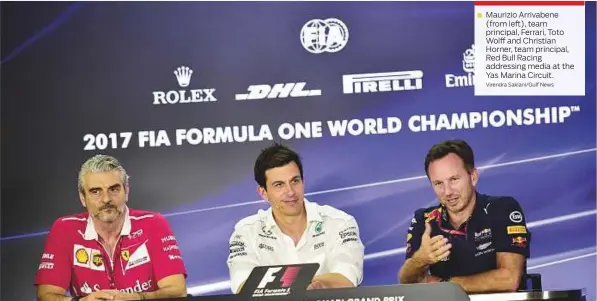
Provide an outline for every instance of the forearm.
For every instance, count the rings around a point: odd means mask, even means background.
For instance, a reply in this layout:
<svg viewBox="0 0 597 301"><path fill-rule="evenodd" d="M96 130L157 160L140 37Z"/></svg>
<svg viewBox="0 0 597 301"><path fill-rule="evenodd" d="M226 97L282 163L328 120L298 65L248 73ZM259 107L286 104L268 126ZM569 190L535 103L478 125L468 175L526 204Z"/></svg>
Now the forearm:
<svg viewBox="0 0 597 301"><path fill-rule="evenodd" d="M155 291L142 293L142 296L143 294L145 300L168 298L187 297L186 287L184 286L168 286L166 287L162 287Z"/></svg>
<svg viewBox="0 0 597 301"><path fill-rule="evenodd" d="M41 294L38 294L37 299L37 301L69 301L73 298L72 297L68 297L63 294L49 293L45 293Z"/></svg>
<svg viewBox="0 0 597 301"><path fill-rule="evenodd" d="M314 277L312 281L315 282L315 281L320 282L327 288L340 288L353 287L355 286L351 281L341 274L337 273L329 273L325 274L322 274Z"/></svg>
<svg viewBox="0 0 597 301"><path fill-rule="evenodd" d="M429 266L424 263L413 256L406 260L399 274L399 279L401 284L421 283L424 279L427 272L429 270Z"/></svg>
<svg viewBox="0 0 597 301"><path fill-rule="evenodd" d="M520 275L509 270L504 268L500 269L496 269L469 276L452 277L450 282L457 284L459 284L466 293L504 292L512 292L517 291L520 279Z"/></svg>

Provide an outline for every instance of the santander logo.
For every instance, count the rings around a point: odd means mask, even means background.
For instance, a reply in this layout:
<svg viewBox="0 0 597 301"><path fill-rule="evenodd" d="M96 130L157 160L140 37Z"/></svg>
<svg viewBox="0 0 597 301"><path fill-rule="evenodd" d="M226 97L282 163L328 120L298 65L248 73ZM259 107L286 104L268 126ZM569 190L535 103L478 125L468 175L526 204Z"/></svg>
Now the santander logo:
<svg viewBox="0 0 597 301"><path fill-rule="evenodd" d="M147 291L152 288L152 281L151 279L145 282L142 282L137 279L134 285L123 289L119 289L119 291L126 293L138 293L142 292ZM91 286L90 286L86 281L80 289L81 292L85 294L90 294L95 291L100 291L101 289L100 285L98 284Z"/></svg>

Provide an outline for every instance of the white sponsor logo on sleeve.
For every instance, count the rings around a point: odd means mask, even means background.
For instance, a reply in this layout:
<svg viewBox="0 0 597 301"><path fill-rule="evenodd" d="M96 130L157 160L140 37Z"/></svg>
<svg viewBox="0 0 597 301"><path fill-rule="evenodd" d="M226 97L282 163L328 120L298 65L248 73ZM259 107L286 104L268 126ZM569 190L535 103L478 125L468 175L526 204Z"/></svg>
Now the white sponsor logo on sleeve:
<svg viewBox="0 0 597 301"><path fill-rule="evenodd" d="M40 270L45 269L53 269L54 265L54 263L48 262L43 262L39 265L38 269Z"/></svg>
<svg viewBox="0 0 597 301"><path fill-rule="evenodd" d="M509 218L512 222L517 223L518 223L522 222L523 218L521 212L517 211L514 211L510 213Z"/></svg>
<svg viewBox="0 0 597 301"><path fill-rule="evenodd" d="M174 236L170 235L162 238L161 237L161 242L164 243L168 242L169 241L176 241L176 238Z"/></svg>

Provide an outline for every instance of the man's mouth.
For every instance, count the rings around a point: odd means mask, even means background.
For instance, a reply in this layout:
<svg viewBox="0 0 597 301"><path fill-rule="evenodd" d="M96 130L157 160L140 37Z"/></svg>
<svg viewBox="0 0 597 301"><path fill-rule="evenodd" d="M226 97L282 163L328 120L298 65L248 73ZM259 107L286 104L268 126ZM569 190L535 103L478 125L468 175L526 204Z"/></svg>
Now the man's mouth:
<svg viewBox="0 0 597 301"><path fill-rule="evenodd" d="M458 203L459 199L459 197L452 197L454 198L450 198L446 199L446 202L450 205L456 205Z"/></svg>
<svg viewBox="0 0 597 301"><path fill-rule="evenodd" d="M285 204L288 205L294 205L298 203L298 199L294 199L296 200L285 200L281 202Z"/></svg>

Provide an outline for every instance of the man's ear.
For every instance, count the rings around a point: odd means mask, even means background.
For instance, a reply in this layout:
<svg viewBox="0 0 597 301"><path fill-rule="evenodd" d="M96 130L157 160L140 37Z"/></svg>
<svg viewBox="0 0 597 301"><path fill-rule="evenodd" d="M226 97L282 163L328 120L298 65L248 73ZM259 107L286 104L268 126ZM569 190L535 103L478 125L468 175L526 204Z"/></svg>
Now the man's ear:
<svg viewBox="0 0 597 301"><path fill-rule="evenodd" d="M478 170L476 168L474 169L473 170L471 174L472 185L475 186L476 186L478 182L479 176Z"/></svg>
<svg viewBox="0 0 597 301"><path fill-rule="evenodd" d="M128 202L130 190L130 183L129 185L128 183L124 185L125 193L125 202Z"/></svg>
<svg viewBox="0 0 597 301"><path fill-rule="evenodd" d="M258 185L257 188L257 192L262 198L264 200L269 202L266 189L263 187Z"/></svg>
<svg viewBox="0 0 597 301"><path fill-rule="evenodd" d="M86 208L85 196L84 195L82 192L79 192L79 195L80 201L82 205L82 206Z"/></svg>

